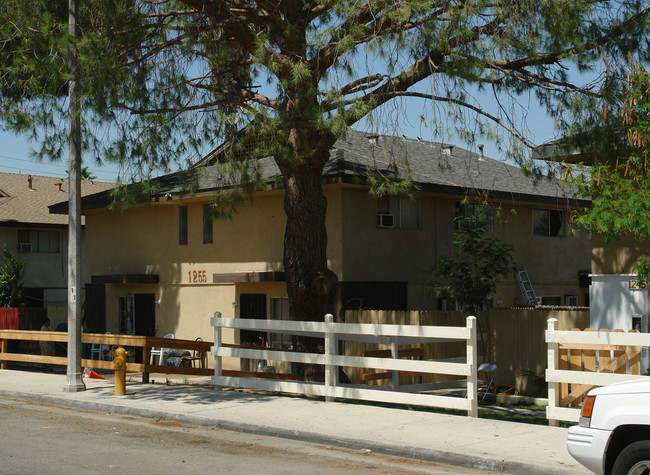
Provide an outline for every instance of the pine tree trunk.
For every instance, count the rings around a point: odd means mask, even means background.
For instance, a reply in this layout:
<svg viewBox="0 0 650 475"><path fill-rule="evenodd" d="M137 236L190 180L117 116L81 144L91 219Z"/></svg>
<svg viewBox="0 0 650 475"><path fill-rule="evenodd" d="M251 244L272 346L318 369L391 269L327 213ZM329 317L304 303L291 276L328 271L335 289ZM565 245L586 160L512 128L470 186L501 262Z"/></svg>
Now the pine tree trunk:
<svg viewBox="0 0 650 475"><path fill-rule="evenodd" d="M313 321L323 321L326 314L332 312L337 280L335 274L328 270L326 250L327 244L327 235L325 222L327 203L322 188L322 166L314 161L305 161L300 164L288 167L283 170L286 190L284 204L287 220L284 242L284 266L287 282L287 290L290 302L290 315L292 320ZM296 350L302 352L323 353L323 340L318 338L298 337L296 341ZM299 365L299 376L301 380L320 381L324 380L324 368L319 365L304 365Z"/></svg>

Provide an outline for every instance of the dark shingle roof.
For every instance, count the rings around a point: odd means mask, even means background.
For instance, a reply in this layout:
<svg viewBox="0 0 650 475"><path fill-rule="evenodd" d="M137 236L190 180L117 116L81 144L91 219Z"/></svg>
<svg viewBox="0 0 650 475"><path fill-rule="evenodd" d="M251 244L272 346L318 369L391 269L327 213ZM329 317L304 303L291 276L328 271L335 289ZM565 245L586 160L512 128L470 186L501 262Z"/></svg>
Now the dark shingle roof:
<svg viewBox="0 0 650 475"><path fill-rule="evenodd" d="M416 184L424 191L463 195L473 190L486 193L495 198L550 203L565 203L573 198L575 190L558 179L532 176L526 174L519 168L500 161L488 158L460 147L440 143L351 131L335 143L330 153L330 159L324 167L323 176L326 182L337 181L355 183L377 170L393 174L391 164L396 163L398 172L402 176L406 176L407 165ZM206 160L202 160L199 165L188 172L175 173L154 179L158 187L157 196L183 194L189 174L193 174L194 191L210 191L229 186L218 167L205 165ZM257 163L261 176L269 183L274 183L282 176L272 156L258 159ZM107 206L111 199L108 192L82 198L82 208L87 209ZM64 208L58 205L51 209L57 212L65 212Z"/></svg>
<svg viewBox="0 0 650 475"><path fill-rule="evenodd" d="M337 142L331 156L343 157L349 170L345 173L355 173L355 167L375 167L379 169L387 169L391 161L397 161L403 173L407 161L414 181L426 191L437 191L451 193L464 193L470 190L477 190L501 196L509 196L513 199L571 199L576 190L558 179L528 175L520 168L453 145L391 136L371 136L353 131ZM373 142L369 137L375 137ZM337 162L331 159L332 164Z"/></svg>

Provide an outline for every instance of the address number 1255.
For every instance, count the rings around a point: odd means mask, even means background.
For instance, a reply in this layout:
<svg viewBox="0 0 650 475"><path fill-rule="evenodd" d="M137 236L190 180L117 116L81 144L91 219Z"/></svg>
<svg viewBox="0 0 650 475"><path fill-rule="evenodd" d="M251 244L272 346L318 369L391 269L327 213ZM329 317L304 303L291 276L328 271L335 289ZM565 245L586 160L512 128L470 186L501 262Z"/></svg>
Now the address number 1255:
<svg viewBox="0 0 650 475"><path fill-rule="evenodd" d="M189 282L192 283L208 283L207 279L206 270L192 270L190 271L189 272Z"/></svg>

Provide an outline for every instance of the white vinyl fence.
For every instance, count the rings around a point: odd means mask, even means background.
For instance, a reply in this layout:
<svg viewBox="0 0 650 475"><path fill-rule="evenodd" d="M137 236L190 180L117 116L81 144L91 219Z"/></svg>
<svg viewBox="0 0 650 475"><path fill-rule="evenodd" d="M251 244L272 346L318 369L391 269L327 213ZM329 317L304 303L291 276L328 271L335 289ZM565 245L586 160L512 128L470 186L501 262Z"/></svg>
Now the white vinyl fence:
<svg viewBox="0 0 650 475"><path fill-rule="evenodd" d="M546 380L548 384L548 396L547 417L551 425L556 425L559 420L576 422L579 420L583 399L590 389L618 382L642 378L642 374L649 368L642 363L647 360L643 355L650 346L650 334L646 333L602 330L596 331L589 329L582 331L574 331L558 330L558 319L550 318L547 324L546 338L548 358L548 366L546 372Z"/></svg>
<svg viewBox="0 0 650 475"><path fill-rule="evenodd" d="M335 323L331 314L325 316L325 322L287 321L232 318L222 318L220 312L216 312L210 322L214 329L214 345L210 353L214 356L215 375L211 378L216 390L223 386L322 396L328 401L334 398L343 398L390 403L418 405L468 411L469 416L478 417L477 391L477 340L476 317L467 317L466 327ZM466 396L400 392L376 386L343 385L339 382L339 367L372 368L396 372L400 371L461 376ZM229 357L325 365L325 383L230 376L224 376L222 362L223 357ZM289 334L324 338L325 354L279 351L264 348L254 349L222 345L222 328ZM461 362L398 359L399 344L418 344L463 339L466 343L466 360ZM385 358L338 355L338 343L342 340L377 342L391 344L392 358Z"/></svg>

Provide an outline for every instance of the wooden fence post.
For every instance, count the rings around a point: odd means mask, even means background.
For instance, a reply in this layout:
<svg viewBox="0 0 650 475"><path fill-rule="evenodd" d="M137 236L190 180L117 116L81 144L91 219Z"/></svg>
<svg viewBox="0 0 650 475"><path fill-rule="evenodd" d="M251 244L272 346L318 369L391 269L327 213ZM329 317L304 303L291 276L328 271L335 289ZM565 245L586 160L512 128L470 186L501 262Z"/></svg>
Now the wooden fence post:
<svg viewBox="0 0 650 475"><path fill-rule="evenodd" d="M222 347L222 329L219 323L222 315L221 312L215 312L213 317L211 320L211 324L214 329L214 345L211 349L211 352L214 357L214 375L213 380L214 390L221 390L222 386L217 385L217 378L222 377L222 356L217 355L217 351Z"/></svg>
<svg viewBox="0 0 650 475"><path fill-rule="evenodd" d="M4 339L0 341L0 353L7 353L8 349L8 340ZM6 369L7 367L7 362L6 360L2 360L1 362L0 360L0 369Z"/></svg>
<svg viewBox="0 0 650 475"><path fill-rule="evenodd" d="M558 426L559 422L557 419L551 419L549 416L549 409L554 409L559 407L559 393L557 383L551 381L548 385L548 401L547 416L550 426ZM547 371L552 370L558 370L558 343L547 343ZM550 332L557 331L558 325L558 319L552 318L547 321L547 333Z"/></svg>
<svg viewBox="0 0 650 475"><path fill-rule="evenodd" d="M471 369L471 374L467 380L467 395L470 404L470 408L468 411L468 416L474 417L478 417L478 375L477 367L478 363L477 352L477 339L476 316L469 316L466 320L466 324L470 334L466 344L466 352L467 364Z"/></svg>

